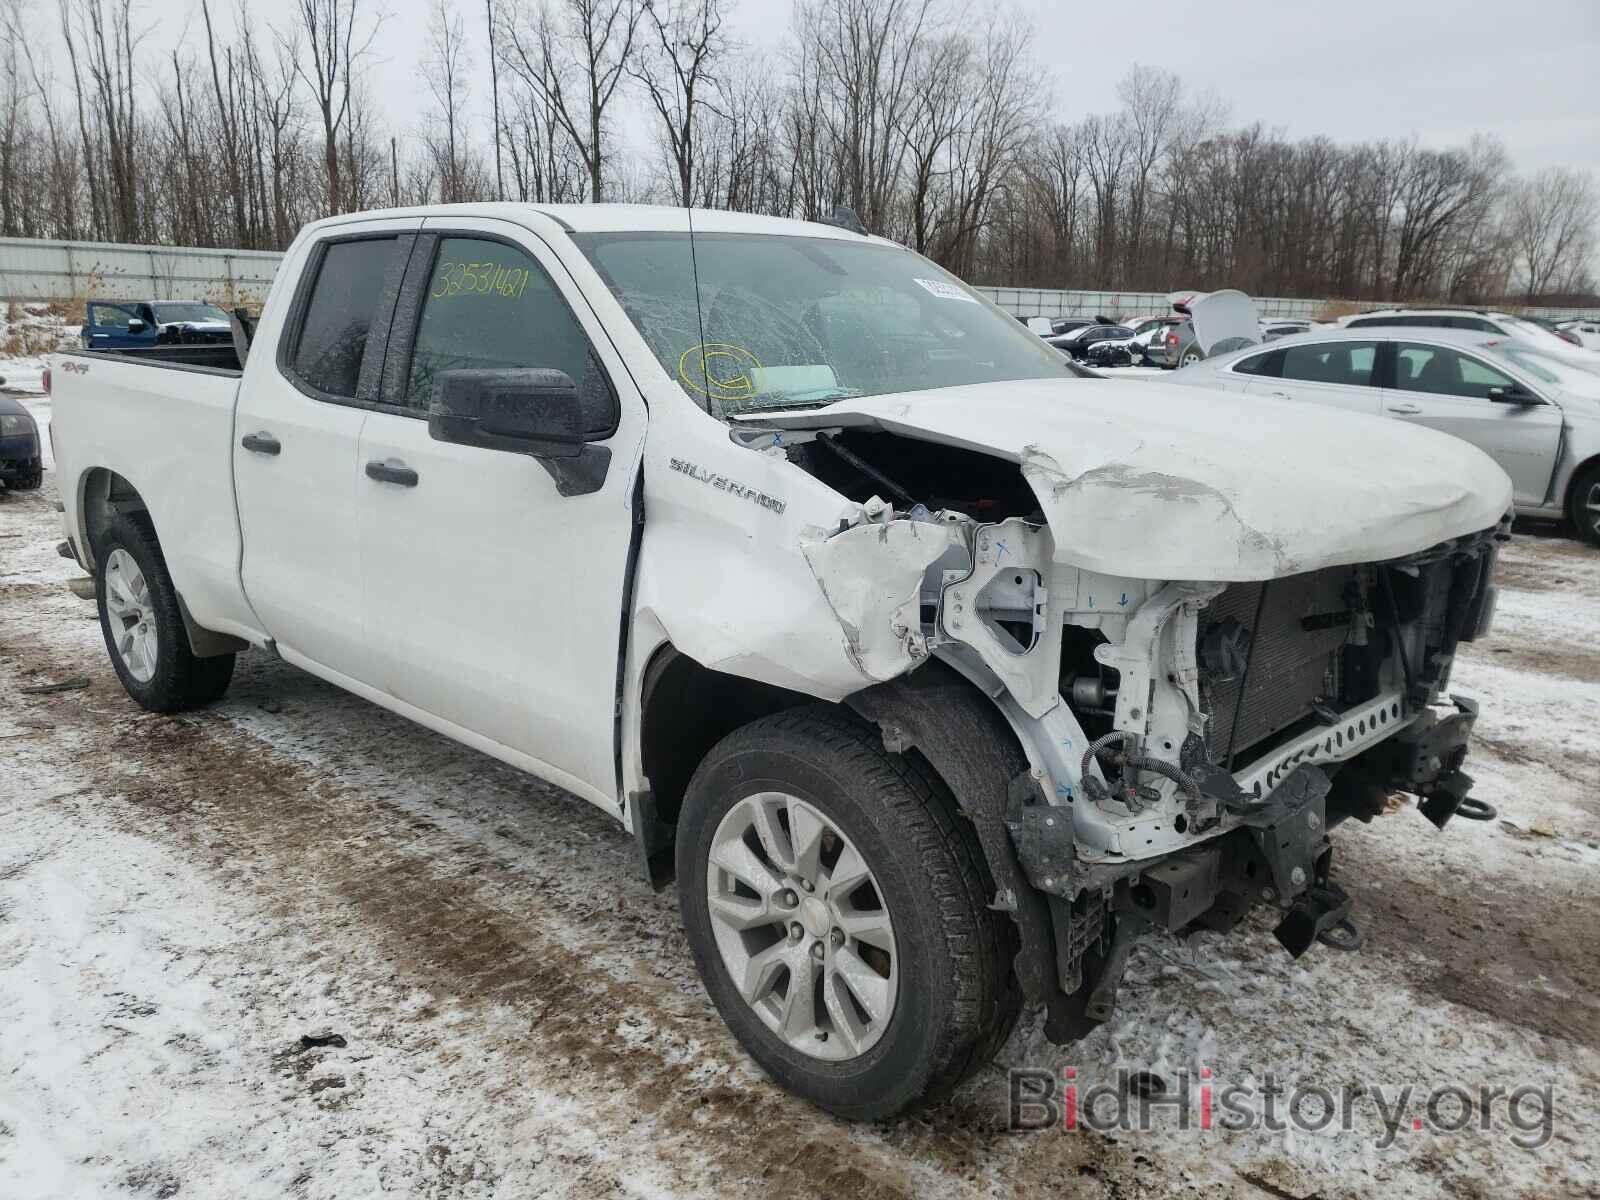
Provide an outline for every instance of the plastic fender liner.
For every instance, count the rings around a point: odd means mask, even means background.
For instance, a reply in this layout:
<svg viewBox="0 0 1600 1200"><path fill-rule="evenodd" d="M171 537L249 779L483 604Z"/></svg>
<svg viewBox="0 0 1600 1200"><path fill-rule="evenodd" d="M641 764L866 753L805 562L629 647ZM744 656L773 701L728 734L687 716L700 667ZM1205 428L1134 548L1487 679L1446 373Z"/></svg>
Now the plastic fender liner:
<svg viewBox="0 0 1600 1200"><path fill-rule="evenodd" d="M1046 898L1032 887L1017 860L1004 822L1012 780L1028 771L1027 760L1006 720L990 701L951 668L931 661L914 672L854 693L845 703L880 728L887 748L898 753L915 746L951 790L963 812L972 820L997 890L996 906L1008 911L1019 933L1020 944L1014 965L1023 993L1033 1003L1043 1003L1058 990L1052 925Z"/></svg>

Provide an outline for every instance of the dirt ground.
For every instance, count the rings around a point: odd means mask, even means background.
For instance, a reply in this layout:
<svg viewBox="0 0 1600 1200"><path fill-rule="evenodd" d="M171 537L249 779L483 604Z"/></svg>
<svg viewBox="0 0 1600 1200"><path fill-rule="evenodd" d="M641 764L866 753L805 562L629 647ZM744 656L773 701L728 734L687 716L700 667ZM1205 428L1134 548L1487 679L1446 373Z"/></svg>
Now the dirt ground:
<svg viewBox="0 0 1600 1200"><path fill-rule="evenodd" d="M1484 703L1471 770L1500 819L1435 830L1410 807L1336 833L1336 876L1354 895L1366 947L1353 955L1319 947L1295 964L1275 945L1264 916L1240 937L1153 941L1137 952L1116 1018L1080 1045L1052 1048L1027 1017L999 1061L944 1107L899 1125L850 1127L768 1084L726 1033L695 978L672 898L641 883L629 840L605 813L257 653L243 656L230 694L212 710L171 718L144 714L127 699L108 666L92 604L68 592L50 483L40 494L0 494L0 1196L439 1197L757 1195L851 1197L1540 1195L1600 1195L1594 1128L1600 1104L1600 555L1545 529L1526 530L1508 550L1496 636L1462 655L1453 685ZM1549 1140L1525 1150L1506 1128L1401 1128L1387 1147L1377 1106L1358 1103L1350 1130L1197 1129L1166 1118L1151 1132L1007 1132L1007 1067L1070 1067L1085 1089L1127 1068L1238 1081L1551 1089ZM21 688L82 679L88 685L39 696Z"/></svg>

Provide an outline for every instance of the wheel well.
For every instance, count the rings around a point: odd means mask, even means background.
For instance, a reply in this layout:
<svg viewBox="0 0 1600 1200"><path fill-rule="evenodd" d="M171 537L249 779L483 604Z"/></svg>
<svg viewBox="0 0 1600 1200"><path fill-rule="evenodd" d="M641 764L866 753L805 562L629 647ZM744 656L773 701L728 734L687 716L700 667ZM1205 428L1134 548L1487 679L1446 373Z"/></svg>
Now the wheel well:
<svg viewBox="0 0 1600 1200"><path fill-rule="evenodd" d="M1569 518L1575 515L1573 511L1578 487L1585 474L1600 465L1600 453L1578 464L1573 470L1570 476L1566 493L1562 500L1562 507L1565 513Z"/></svg>
<svg viewBox="0 0 1600 1200"><path fill-rule="evenodd" d="M667 645L657 652L645 671L641 691L641 766L650 783L657 821L675 826L687 786L697 767L714 745L737 728L775 712L816 702L816 698L761 682L712 670Z"/></svg>
<svg viewBox="0 0 1600 1200"><path fill-rule="evenodd" d="M133 485L123 477L105 468L94 468L85 475L82 493L82 520L86 543L81 549L85 566L93 568L94 545L114 514L148 511L146 503Z"/></svg>

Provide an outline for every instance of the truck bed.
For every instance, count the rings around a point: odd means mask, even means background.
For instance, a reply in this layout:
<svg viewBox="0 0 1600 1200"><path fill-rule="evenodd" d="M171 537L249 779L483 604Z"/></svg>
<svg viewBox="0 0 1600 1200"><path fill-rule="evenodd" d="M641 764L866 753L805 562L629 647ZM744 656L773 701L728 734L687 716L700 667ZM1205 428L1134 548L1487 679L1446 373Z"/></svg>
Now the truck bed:
<svg viewBox="0 0 1600 1200"><path fill-rule="evenodd" d="M68 527L81 561L89 567L94 550L89 511L104 512L108 491L114 502L121 477L143 498L158 529L172 579L197 623L228 634L249 629L252 618L238 579L241 543L233 483L234 417L242 373L231 345L194 346L164 345L148 349L68 352L52 358L52 438Z"/></svg>

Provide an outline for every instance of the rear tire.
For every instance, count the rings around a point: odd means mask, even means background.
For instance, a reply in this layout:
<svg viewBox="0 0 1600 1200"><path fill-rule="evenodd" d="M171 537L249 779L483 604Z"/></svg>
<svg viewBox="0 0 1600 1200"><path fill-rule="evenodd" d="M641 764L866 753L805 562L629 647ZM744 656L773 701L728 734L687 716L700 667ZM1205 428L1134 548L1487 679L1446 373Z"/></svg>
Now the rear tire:
<svg viewBox="0 0 1600 1200"><path fill-rule="evenodd" d="M1596 462L1583 470L1575 479L1569 494L1569 516L1576 526L1579 537L1590 544L1600 546L1600 462Z"/></svg>
<svg viewBox="0 0 1600 1200"><path fill-rule="evenodd" d="M876 729L831 706L819 705L774 714L732 733L709 752L688 787L677 831L677 868L683 922L702 978L715 1005L740 1043L781 1086L842 1117L861 1121L889 1118L942 1099L991 1059L1013 1029L1021 1003L1012 970L1016 934L1007 919L986 906L994 890L973 833L943 783L919 758L887 753ZM770 827L756 823L740 834L745 813L772 813ZM874 940L855 938L862 917L877 918ZM857 859L867 873L865 884L832 886L839 878L860 876ZM752 968L776 955L786 962L768 974ZM749 923L730 924L727 912L746 905ZM808 876L803 846L820 844Z"/></svg>
<svg viewBox="0 0 1600 1200"><path fill-rule="evenodd" d="M6 486L15 491L25 491L36 490L42 486L43 476L42 460L34 459L31 463L15 476Z"/></svg>
<svg viewBox="0 0 1600 1200"><path fill-rule="evenodd" d="M128 694L144 709L171 714L209 704L224 695L234 670L234 653L202 658L193 655L173 584L147 514L115 514L101 533L95 547L97 603L101 625L111 663Z"/></svg>
<svg viewBox="0 0 1600 1200"><path fill-rule="evenodd" d="M1180 368L1193 365L1202 361L1203 357L1197 349L1191 348L1185 351L1179 363Z"/></svg>

